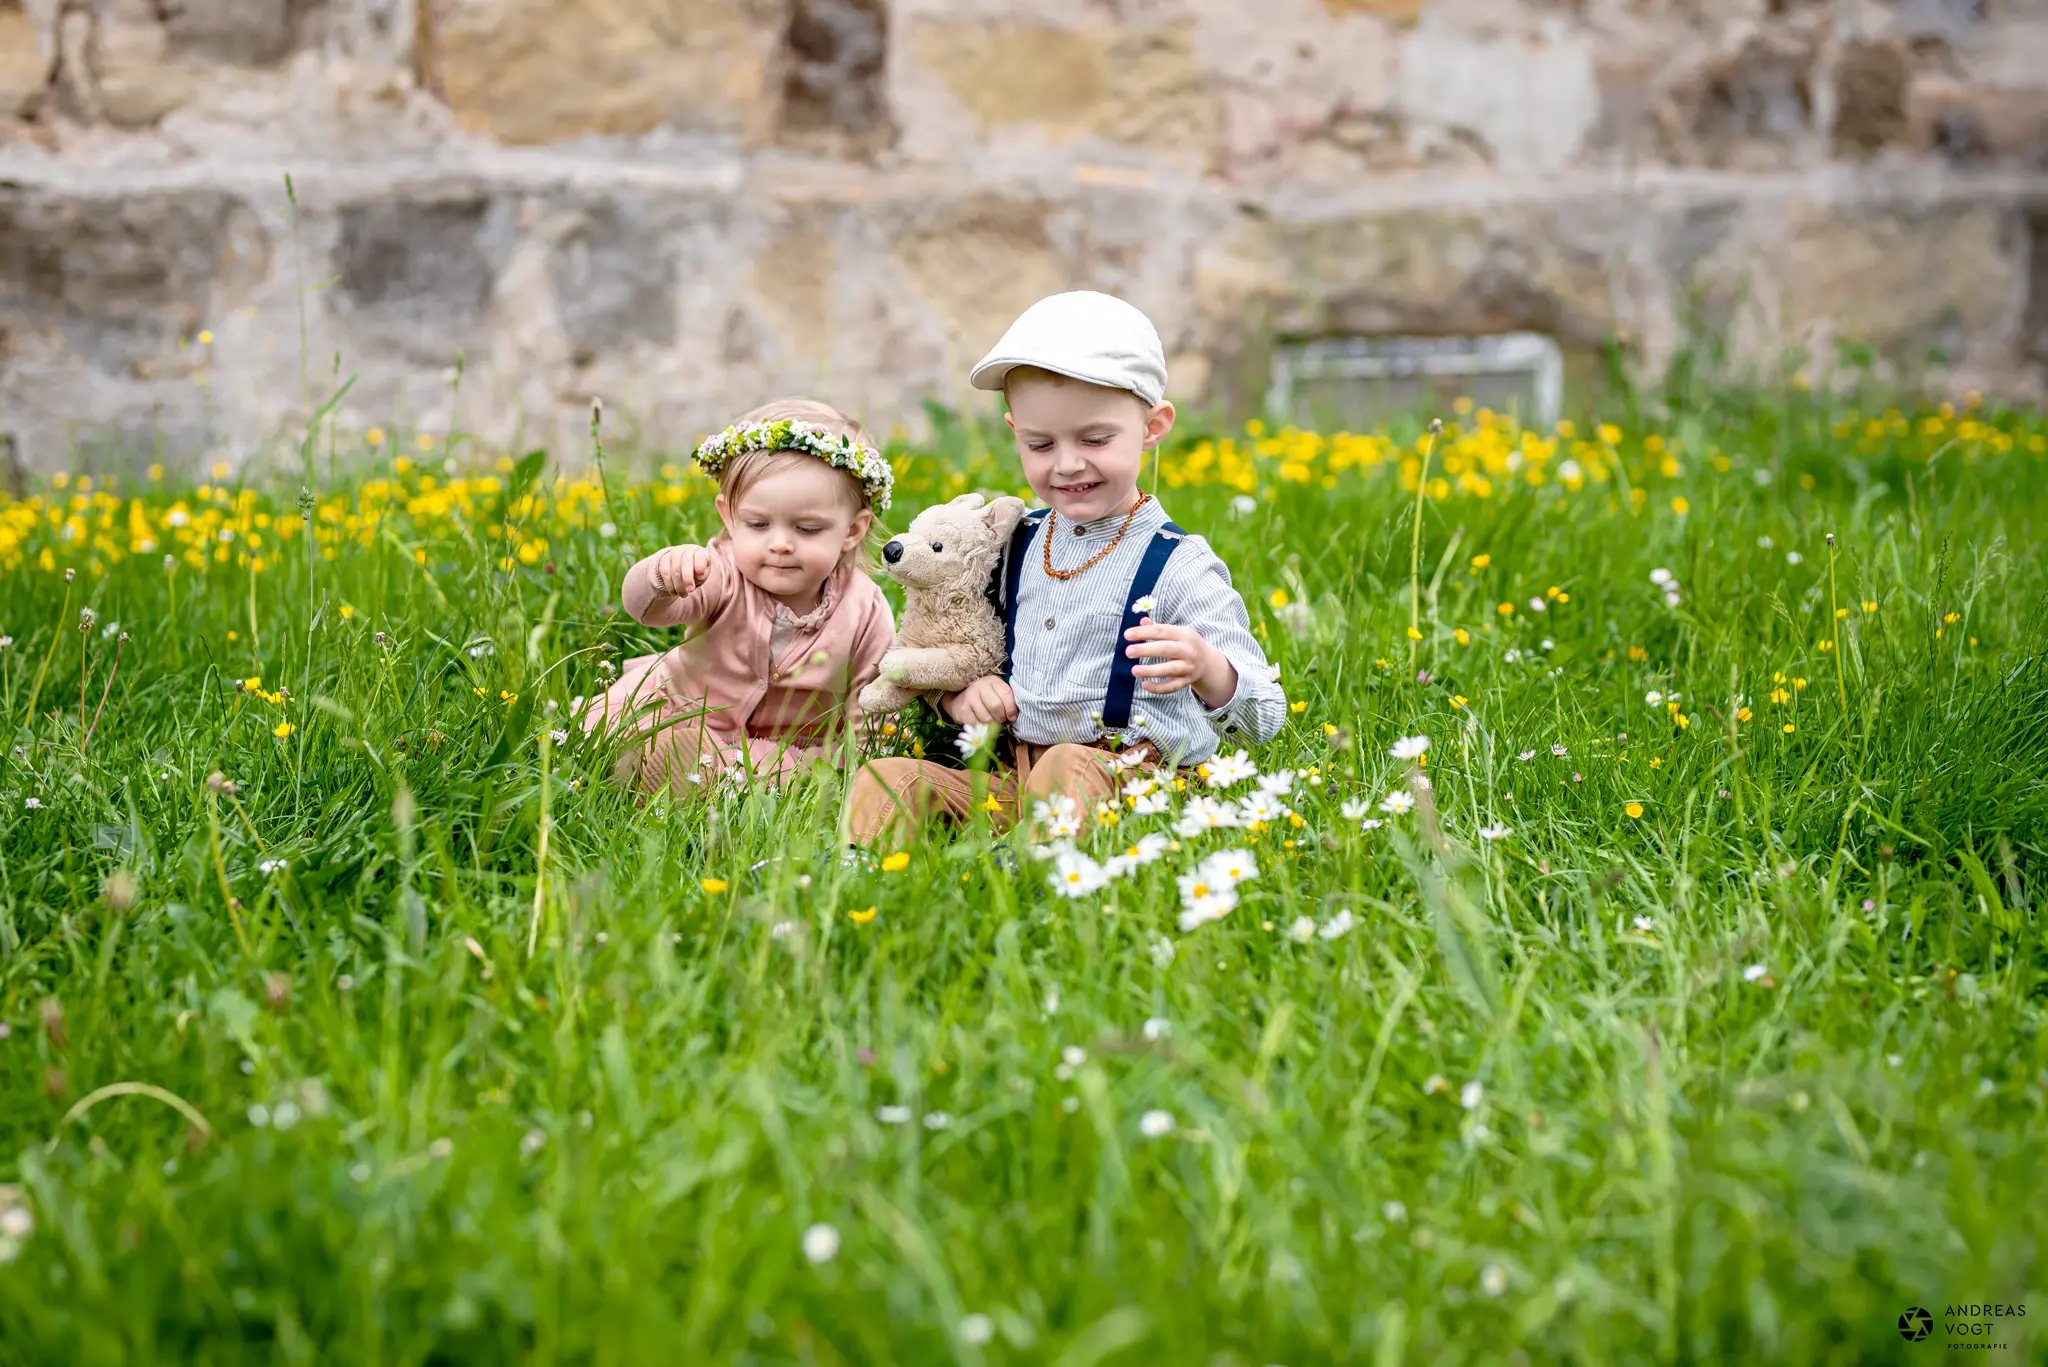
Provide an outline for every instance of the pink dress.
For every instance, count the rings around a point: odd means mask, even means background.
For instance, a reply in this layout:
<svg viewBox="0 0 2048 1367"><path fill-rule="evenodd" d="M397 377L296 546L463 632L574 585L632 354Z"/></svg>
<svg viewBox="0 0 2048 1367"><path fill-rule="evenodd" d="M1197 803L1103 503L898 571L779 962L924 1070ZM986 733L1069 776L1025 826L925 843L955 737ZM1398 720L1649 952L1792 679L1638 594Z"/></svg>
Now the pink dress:
<svg viewBox="0 0 2048 1367"><path fill-rule="evenodd" d="M583 728L631 726L643 736L623 749L616 776L650 793L668 785L679 791L736 767L777 780L835 752L857 720L857 692L877 675L881 656L894 641L893 615L880 587L856 568L840 567L827 582L817 609L800 617L740 574L728 542L720 538L711 543L712 569L701 586L671 586L657 576L658 553L633 565L621 595L628 615L649 626L689 628L688 637L668 652L629 659L616 682L584 710Z"/></svg>

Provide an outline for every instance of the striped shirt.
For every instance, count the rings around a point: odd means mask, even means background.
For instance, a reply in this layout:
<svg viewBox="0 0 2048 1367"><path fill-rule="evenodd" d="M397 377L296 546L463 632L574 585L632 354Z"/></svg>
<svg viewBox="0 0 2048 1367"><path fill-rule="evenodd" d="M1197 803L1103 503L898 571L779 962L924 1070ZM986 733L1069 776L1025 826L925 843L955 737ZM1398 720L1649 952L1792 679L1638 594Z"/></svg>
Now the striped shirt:
<svg viewBox="0 0 2048 1367"><path fill-rule="evenodd" d="M1041 745L1094 740L1105 735L1101 715L1134 577L1148 544L1170 518L1155 498L1139 509L1121 543L1101 561L1069 581L1053 580L1043 571L1047 530L1042 523L1027 546L1018 586L1010 682L1019 714L1011 729L1020 740ZM1288 717L1285 695L1249 626L1248 611L1225 566L1201 536L1187 535L1169 557L1152 595L1157 602L1150 615L1158 623L1191 627L1229 659L1239 679L1235 693L1222 707L1210 710L1191 687L1163 696L1147 693L1141 679L1133 701L1130 726L1121 733L1128 744L1149 739L1174 765L1199 765L1224 745L1251 746L1272 739ZM1079 525L1061 518L1050 534L1052 564L1062 570L1081 564L1113 540L1124 523L1122 514ZM997 583L1007 583L1007 563Z"/></svg>

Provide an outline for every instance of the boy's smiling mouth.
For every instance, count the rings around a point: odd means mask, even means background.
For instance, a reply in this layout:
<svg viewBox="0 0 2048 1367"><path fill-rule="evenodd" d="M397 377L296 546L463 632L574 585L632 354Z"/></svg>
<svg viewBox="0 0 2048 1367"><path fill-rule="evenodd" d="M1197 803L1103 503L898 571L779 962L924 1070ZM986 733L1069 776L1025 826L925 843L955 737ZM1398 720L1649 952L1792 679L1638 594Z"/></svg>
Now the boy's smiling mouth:
<svg viewBox="0 0 2048 1367"><path fill-rule="evenodd" d="M1052 487L1059 493L1070 496L1078 496L1087 494L1101 487L1102 481L1097 480L1078 483L1056 484Z"/></svg>

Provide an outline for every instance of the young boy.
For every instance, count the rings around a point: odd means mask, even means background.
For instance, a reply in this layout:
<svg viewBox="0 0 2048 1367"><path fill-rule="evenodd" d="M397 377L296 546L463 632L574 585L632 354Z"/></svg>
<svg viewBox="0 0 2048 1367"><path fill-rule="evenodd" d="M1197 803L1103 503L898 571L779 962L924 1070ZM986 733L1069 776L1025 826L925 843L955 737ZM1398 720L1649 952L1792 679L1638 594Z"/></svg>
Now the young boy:
<svg viewBox="0 0 2048 1367"><path fill-rule="evenodd" d="M1015 743L1015 772L990 776L999 820L1028 814L1033 801L1064 793L1085 812L1117 791L1109 745L1120 740L1126 761L1171 767L1199 765L1225 744L1254 745L1274 737L1287 717L1286 699L1249 627L1248 612L1223 563L1202 539L1182 532L1137 484L1145 455L1168 435L1177 415L1165 398L1166 366L1157 331L1139 309L1106 294L1084 291L1052 295L1028 308L971 374L976 388L1003 391L1025 478L1044 506L1018 526L1000 572L1011 659L1007 677L987 675L939 702L956 723L1010 723ZM855 843L901 842L933 815L961 820L975 803L970 774L925 761L888 757L870 762L856 775L846 812L846 837Z"/></svg>

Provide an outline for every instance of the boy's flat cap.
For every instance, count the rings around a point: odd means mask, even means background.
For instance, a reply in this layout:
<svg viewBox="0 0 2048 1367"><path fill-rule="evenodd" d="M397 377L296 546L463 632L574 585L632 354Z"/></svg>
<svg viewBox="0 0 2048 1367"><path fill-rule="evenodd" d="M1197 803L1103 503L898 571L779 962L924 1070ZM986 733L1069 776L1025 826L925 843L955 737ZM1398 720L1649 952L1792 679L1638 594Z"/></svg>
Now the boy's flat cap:
<svg viewBox="0 0 2048 1367"><path fill-rule="evenodd" d="M1151 406L1164 400L1167 376L1163 347L1155 327L1141 310L1123 300L1094 291L1074 291L1047 296L1024 311L971 373L971 383L982 390L1001 390L1011 369L1026 365L1104 387L1129 391Z"/></svg>

